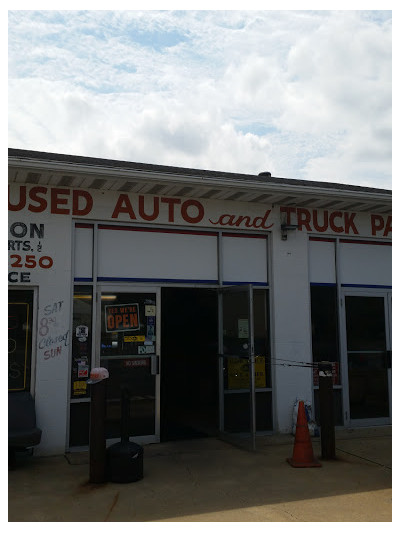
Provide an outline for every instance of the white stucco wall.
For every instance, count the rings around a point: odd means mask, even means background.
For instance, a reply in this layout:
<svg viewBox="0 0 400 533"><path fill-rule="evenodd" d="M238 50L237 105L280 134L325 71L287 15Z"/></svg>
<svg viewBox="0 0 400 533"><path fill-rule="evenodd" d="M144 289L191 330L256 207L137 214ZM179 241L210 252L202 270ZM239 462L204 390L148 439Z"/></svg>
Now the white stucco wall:
<svg viewBox="0 0 400 533"><path fill-rule="evenodd" d="M9 214L9 240L14 242L19 241L29 242L30 250L26 251L16 250L9 250L9 272L16 273L10 277L13 280L25 273L24 279L30 282L13 282L9 284L10 288L24 287L28 289L36 287L38 298L36 344L32 351L33 363L32 379L36 405L37 424L43 430L41 443L36 449L36 453L40 455L60 454L65 451L66 437L69 376L69 366L71 279L71 221L69 217L46 214L37 214L24 211ZM26 256L34 256L37 264L42 257L51 257L53 264L50 268L41 268L38 263L35 268L25 268ZM30 224L43 225L43 238L29 238ZM24 234L24 224L27 228L27 234L19 239L14 234ZM42 263L47 266L50 262L46 260ZM14 228L10 230L13 223L18 223ZM16 256L21 256L20 262ZM14 248L19 244L13 244Z"/></svg>
<svg viewBox="0 0 400 533"><path fill-rule="evenodd" d="M300 223L301 229L289 232L286 240L282 240L280 226L282 219L288 212L278 207L230 201L196 200L190 205L185 198L171 204L149 196L145 197L146 213L152 213L156 204L159 208L159 213L155 220L146 220L140 215L138 195L121 195L116 191L87 191L93 200L92 208L83 216L72 212L72 194L60 194L61 201L51 204L51 190L47 188L40 198L46 198L46 207L37 213L38 201L27 200L26 205L20 209L9 212L9 241L29 242L28 250L14 249L24 245L13 244L9 253L9 287L38 287L37 333L33 356L33 374L38 424L43 430L42 442L37 449L37 454L48 455L65 452L68 416L71 297L72 219L126 223L185 226L194 230L198 228L219 229L225 231L258 231L269 235L269 278L265 271L259 272L246 257L239 263L242 280L268 282L270 287L271 331L271 344L274 374L273 384L275 429L281 432L291 432L293 404L297 398L313 401L312 374L309 368L282 365L286 362L312 362L311 336L310 332L309 241L309 234L338 237L390 238L388 217L373 218L368 214L350 214L300 209L290 211L291 223ZM389 250L376 245L371 253L385 255L385 275L377 278L378 282L391 280ZM34 256L37 264L43 256L51 257L53 263L50 268L43 268L38 264L33 268L24 267L27 255ZM242 252L251 245L263 257L265 243L257 240L247 243L238 239ZM43 225L43 238L29 236L29 224ZM13 204L18 206L20 185L12 184L10 197ZM312 268L312 275L318 282L326 279L322 269ZM222 274L239 275L228 265L224 264ZM87 241L83 238L79 245L88 258ZM329 281L333 281L334 275L331 257ZM26 226L28 234L19 239L18 234L24 232ZM26 185L27 198L33 186ZM88 268L82 271L85 275L91 272ZM372 284L374 278L372 274L368 278ZM44 266L49 265L49 260L44 260ZM216 266L211 273L215 278ZM315 221L320 226L316 232ZM118 204L123 212L116 210Z"/></svg>

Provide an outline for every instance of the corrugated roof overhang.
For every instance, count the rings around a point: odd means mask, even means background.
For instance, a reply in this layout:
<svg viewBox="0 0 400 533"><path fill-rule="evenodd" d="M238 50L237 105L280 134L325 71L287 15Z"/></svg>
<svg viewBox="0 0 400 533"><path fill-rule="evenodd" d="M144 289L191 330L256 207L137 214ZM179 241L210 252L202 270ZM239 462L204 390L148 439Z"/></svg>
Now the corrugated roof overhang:
<svg viewBox="0 0 400 533"><path fill-rule="evenodd" d="M66 187L115 191L164 196L173 196L251 202L270 205L293 206L323 209L335 209L360 212L371 212L385 214L391 213L392 194L390 190L361 187L350 185L221 172L111 160L15 149L9 149L9 181L22 184L37 184L54 187Z"/></svg>

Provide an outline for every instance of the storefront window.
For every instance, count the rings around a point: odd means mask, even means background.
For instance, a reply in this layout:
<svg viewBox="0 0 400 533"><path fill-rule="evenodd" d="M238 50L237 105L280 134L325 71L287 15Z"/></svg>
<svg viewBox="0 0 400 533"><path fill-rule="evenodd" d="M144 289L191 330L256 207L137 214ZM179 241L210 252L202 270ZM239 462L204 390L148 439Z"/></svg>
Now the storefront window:
<svg viewBox="0 0 400 533"><path fill-rule="evenodd" d="M86 383L89 377L91 360L92 342L92 286L76 286L74 291L73 308L72 362L71 373L71 398L73 399L89 397L89 391Z"/></svg>
<svg viewBox="0 0 400 533"><path fill-rule="evenodd" d="M249 329L249 322L247 292L225 292L223 300L223 339L224 353L228 355L224 359L224 430L231 433L250 432L250 392L250 369L248 357ZM272 430L272 393L270 389L272 384L271 373L271 359L269 345L268 291L256 288L253 292L253 313L255 368L256 414L256 431Z"/></svg>
<svg viewBox="0 0 400 533"><path fill-rule="evenodd" d="M338 363L339 359L338 326L337 299L337 291L336 286L315 286L311 285L311 311L312 333L312 338L313 362L327 361Z"/></svg>
<svg viewBox="0 0 400 533"><path fill-rule="evenodd" d="M108 438L120 437L121 415L121 398L123 393L128 394L130 415L129 424L129 431L131 436L145 435L153 435L155 431L155 392L156 376L152 368L152 359L156 359L156 313L157 305L155 293L121 292L109 292L101 294L101 323L100 366L107 368L110 376L107 383L106 433Z"/></svg>
<svg viewBox="0 0 400 533"><path fill-rule="evenodd" d="M311 310L313 363L317 363L322 361L326 361L334 363L332 368L333 374L333 386L341 385L340 355L339 350L338 321L337 294L337 289L335 285L311 285ZM335 425L342 425L343 421L342 406L342 392L341 388L335 388L334 395ZM318 424L319 422L319 390L316 388L314 392L314 401L315 417ZM316 365L313 370L313 377L314 387L319 387L319 381L318 368Z"/></svg>
<svg viewBox="0 0 400 533"><path fill-rule="evenodd" d="M33 290L9 290L8 295L8 391L30 391L31 371L32 339L33 303Z"/></svg>

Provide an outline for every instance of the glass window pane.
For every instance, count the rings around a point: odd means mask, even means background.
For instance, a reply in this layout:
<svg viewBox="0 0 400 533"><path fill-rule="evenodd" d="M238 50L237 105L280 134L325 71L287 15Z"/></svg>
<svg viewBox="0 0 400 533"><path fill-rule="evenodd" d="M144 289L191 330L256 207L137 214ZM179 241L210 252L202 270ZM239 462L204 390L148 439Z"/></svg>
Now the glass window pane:
<svg viewBox="0 0 400 533"><path fill-rule="evenodd" d="M72 360L71 373L71 398L87 398L90 394L86 383L90 374L92 343L92 286L75 286L73 302Z"/></svg>
<svg viewBox="0 0 400 533"><path fill-rule="evenodd" d="M101 298L101 357L128 356L142 355L155 353L156 331L156 296L152 293L102 293Z"/></svg>
<svg viewBox="0 0 400 533"><path fill-rule="evenodd" d="M85 446L89 445L90 408L90 403L88 402L70 403L70 425L69 444L71 447L78 446Z"/></svg>
<svg viewBox="0 0 400 533"><path fill-rule="evenodd" d="M224 354L242 355L247 357L249 353L248 347L249 345L249 319L248 292L245 290L241 291L235 291L229 292L227 291L223 293L223 348Z"/></svg>
<svg viewBox="0 0 400 533"><path fill-rule="evenodd" d="M346 322L349 389L350 415L352 419L363 419L385 417L389 417L389 406L388 373L386 347L385 298L381 296L346 296Z"/></svg>
<svg viewBox="0 0 400 533"><path fill-rule="evenodd" d="M268 388L272 386L271 373L271 357L269 343L269 329L268 306L268 292L264 289L257 289L253 291L254 319L254 336L255 358L255 383L256 389L261 388Z"/></svg>
<svg viewBox="0 0 400 533"><path fill-rule="evenodd" d="M155 434L155 392L156 376L151 373L151 357L156 355L156 293L107 292L101 294L101 332L100 365L108 369L109 375L107 382L106 433L107 438L115 438L120 436L121 424L121 399L123 391L127 391L130 398L130 406L129 432L130 436L151 435Z"/></svg>
<svg viewBox="0 0 400 533"><path fill-rule="evenodd" d="M339 362L338 332L337 293L336 286L323 286L311 285L311 311L312 333L312 339L313 361L316 362L324 361Z"/></svg>
<svg viewBox="0 0 400 533"><path fill-rule="evenodd" d="M347 341L347 350L352 351L386 350L386 346L384 297L346 296L346 319Z"/></svg>
<svg viewBox="0 0 400 533"><path fill-rule="evenodd" d="M8 290L8 391L30 391L31 369L32 341L33 303L33 290Z"/></svg>
<svg viewBox="0 0 400 533"><path fill-rule="evenodd" d="M146 358L124 359L111 359L103 360L101 365L107 368L110 376L107 380L106 433L107 438L116 438L121 436L121 399L122 391L126 389L130 398L129 407L130 414L128 427L130 436L154 435L155 431L155 382L156 376L151 374L151 361L149 357Z"/></svg>
<svg viewBox="0 0 400 533"><path fill-rule="evenodd" d="M372 354L366 353L348 354L349 380L349 388L350 410L351 418L356 419L385 417L389 417L389 407L388 384L386 359L385 352Z"/></svg>

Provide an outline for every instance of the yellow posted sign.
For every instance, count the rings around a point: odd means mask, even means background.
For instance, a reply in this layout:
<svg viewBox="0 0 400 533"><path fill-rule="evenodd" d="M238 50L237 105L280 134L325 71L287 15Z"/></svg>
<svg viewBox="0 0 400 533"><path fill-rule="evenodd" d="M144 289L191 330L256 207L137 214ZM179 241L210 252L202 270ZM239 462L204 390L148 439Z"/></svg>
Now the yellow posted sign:
<svg viewBox="0 0 400 533"><path fill-rule="evenodd" d="M242 359L238 357L230 357L228 360L228 390L243 389L248 389L250 386L249 363L249 359ZM257 356L255 359L255 388L265 388L266 386L265 356Z"/></svg>

